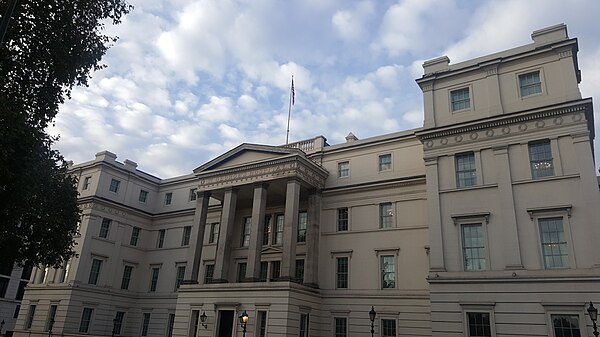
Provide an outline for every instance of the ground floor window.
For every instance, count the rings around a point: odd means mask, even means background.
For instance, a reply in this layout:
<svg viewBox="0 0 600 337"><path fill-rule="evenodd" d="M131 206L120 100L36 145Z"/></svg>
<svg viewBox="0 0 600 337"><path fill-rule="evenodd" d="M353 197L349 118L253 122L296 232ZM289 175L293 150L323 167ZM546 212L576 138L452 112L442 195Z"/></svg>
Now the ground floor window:
<svg viewBox="0 0 600 337"><path fill-rule="evenodd" d="M302 314L301 313L300 318L299 337L308 337L309 325L309 314L305 313L307 314Z"/></svg>
<svg viewBox="0 0 600 337"><path fill-rule="evenodd" d="M347 318L345 317L336 317L334 318L335 330L335 337L347 337Z"/></svg>
<svg viewBox="0 0 600 337"><path fill-rule="evenodd" d="M468 336L471 337L492 337L491 331L490 314L486 312L467 312Z"/></svg>
<svg viewBox="0 0 600 337"><path fill-rule="evenodd" d="M394 319L382 319L381 322L381 336L384 337L395 337L397 336L396 331L396 320Z"/></svg>
<svg viewBox="0 0 600 337"><path fill-rule="evenodd" d="M552 322L554 334L555 337L580 337L581 335L579 324L579 319L578 315L551 315Z"/></svg>

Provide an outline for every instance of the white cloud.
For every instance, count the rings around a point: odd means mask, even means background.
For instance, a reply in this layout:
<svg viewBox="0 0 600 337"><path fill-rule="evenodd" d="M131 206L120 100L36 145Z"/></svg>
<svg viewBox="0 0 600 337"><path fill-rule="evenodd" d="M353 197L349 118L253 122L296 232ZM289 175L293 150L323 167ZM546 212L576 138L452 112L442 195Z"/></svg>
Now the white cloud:
<svg viewBox="0 0 600 337"><path fill-rule="evenodd" d="M368 21L374 13L374 4L369 1L362 1L357 4L355 8L351 10L340 10L335 13L332 18L332 24L334 28L344 40L356 40L362 38L366 33L367 26Z"/></svg>

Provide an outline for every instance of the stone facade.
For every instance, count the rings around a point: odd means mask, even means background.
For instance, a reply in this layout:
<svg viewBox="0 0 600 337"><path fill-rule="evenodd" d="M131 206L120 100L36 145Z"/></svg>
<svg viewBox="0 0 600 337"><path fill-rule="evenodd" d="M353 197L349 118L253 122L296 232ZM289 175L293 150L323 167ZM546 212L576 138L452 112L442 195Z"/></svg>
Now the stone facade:
<svg viewBox="0 0 600 337"><path fill-rule="evenodd" d="M595 224L600 198L592 154L593 114L591 99L582 99L578 89L577 40L568 38L565 25L534 32L532 44L454 65L445 57L424 63L424 76L416 81L423 91L425 118L423 128L363 139L350 134L345 144L329 145L323 136L284 146L242 144L181 177L161 179L142 172L133 161L117 162L114 153L100 152L93 161L72 166L72 173L79 177L80 202L83 214L77 248L80 254L61 270L36 269L28 286L15 329L18 336L47 336L49 317L55 312L52 334L104 336L243 336L238 316L248 313L247 336L370 336L369 311L373 305L377 313L373 328L377 336L554 336L555 321L565 329L589 335L589 320L585 315L585 302L599 298L600 265L592 244L600 239L600 227Z"/></svg>

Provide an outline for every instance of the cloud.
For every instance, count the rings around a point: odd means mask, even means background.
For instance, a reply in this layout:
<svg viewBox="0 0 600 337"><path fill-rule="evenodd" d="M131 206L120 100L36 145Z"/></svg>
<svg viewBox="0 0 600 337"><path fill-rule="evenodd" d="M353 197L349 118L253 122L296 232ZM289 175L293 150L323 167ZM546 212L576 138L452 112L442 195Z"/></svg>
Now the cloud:
<svg viewBox="0 0 600 337"><path fill-rule="evenodd" d="M366 31L368 27L366 27L367 23L374 13L374 4L369 1L361 1L351 10L342 10L336 11L331 20L334 28L342 39L351 41L360 39L367 33Z"/></svg>

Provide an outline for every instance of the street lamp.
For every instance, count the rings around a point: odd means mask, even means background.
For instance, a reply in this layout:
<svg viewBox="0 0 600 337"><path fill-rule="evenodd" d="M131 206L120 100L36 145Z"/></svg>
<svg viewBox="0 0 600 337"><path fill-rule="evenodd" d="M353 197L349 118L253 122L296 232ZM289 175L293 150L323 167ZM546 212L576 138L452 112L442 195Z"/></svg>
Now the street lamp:
<svg viewBox="0 0 600 337"><path fill-rule="evenodd" d="M371 336L373 337L374 335L374 323L376 315L376 312L373 306L369 312L369 318L371 322Z"/></svg>
<svg viewBox="0 0 600 337"><path fill-rule="evenodd" d="M48 336L50 337L52 336L53 324L55 323L54 319L51 319L48 323Z"/></svg>
<svg viewBox="0 0 600 337"><path fill-rule="evenodd" d="M200 317L201 325L205 328L207 328L206 319L207 321L207 316L204 311Z"/></svg>
<svg viewBox="0 0 600 337"><path fill-rule="evenodd" d="M246 329L248 321L249 321L249 317L245 309L241 316L239 316L239 318L241 325L243 329L243 337L245 337L246 333Z"/></svg>
<svg viewBox="0 0 600 337"><path fill-rule="evenodd" d="M598 331L596 322L597 322L598 311L599 310L594 307L592 302L590 300L589 306L587 309L589 316L593 323L593 327L594 331L593 333L595 337L598 337L600 334Z"/></svg>

